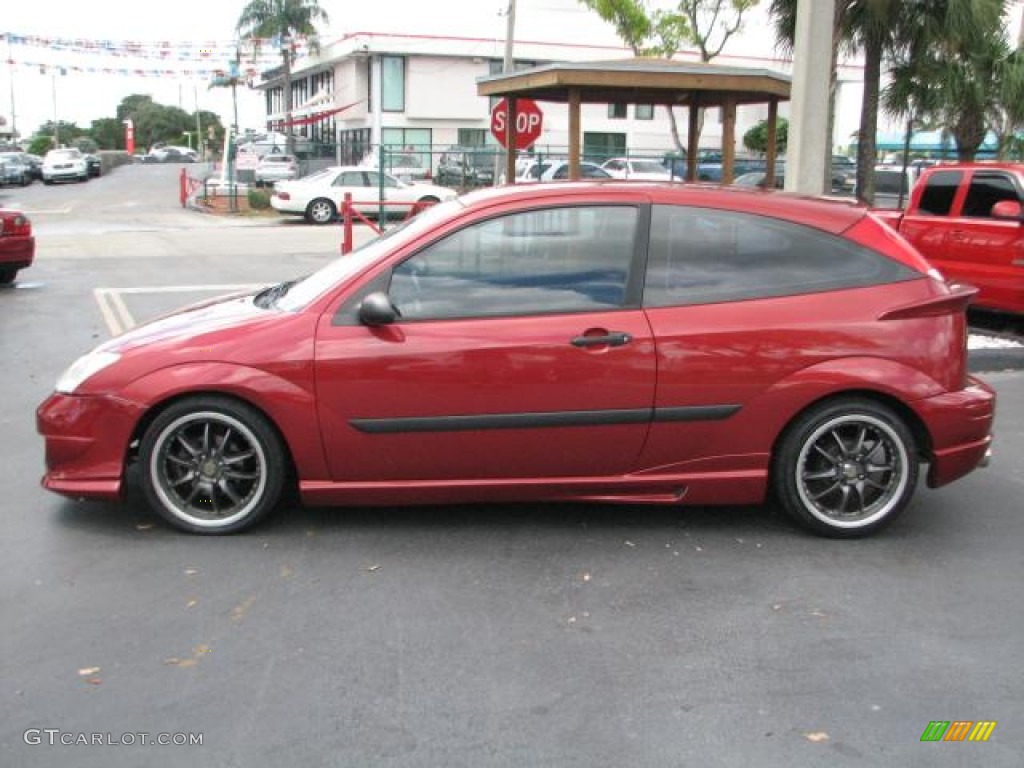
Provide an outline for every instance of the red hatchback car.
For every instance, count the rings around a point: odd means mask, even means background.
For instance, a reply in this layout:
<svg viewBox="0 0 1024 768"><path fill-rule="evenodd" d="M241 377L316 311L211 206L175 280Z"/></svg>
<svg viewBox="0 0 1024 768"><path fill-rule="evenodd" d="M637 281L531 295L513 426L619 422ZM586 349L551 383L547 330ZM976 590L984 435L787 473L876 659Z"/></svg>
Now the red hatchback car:
<svg viewBox="0 0 1024 768"><path fill-rule="evenodd" d="M34 259L35 249L35 241L30 220L23 214L17 211L6 209L0 209L0 284L8 284L14 281L18 271L31 265Z"/></svg>
<svg viewBox="0 0 1024 768"><path fill-rule="evenodd" d="M761 503L770 491L797 520L821 534L844 537L871 533L892 520L910 501L923 463L930 486L943 486L983 464L990 448L994 392L967 375L965 309L973 292L942 283L916 251L864 209L854 205L732 189L613 182L494 188L439 205L304 279L188 308L107 342L72 365L36 414L46 445L45 488L70 496L114 499L122 493L127 464L138 461L143 489L153 508L176 527L200 534L243 530L272 510L290 481L309 504L344 505L560 500L704 505Z"/></svg>

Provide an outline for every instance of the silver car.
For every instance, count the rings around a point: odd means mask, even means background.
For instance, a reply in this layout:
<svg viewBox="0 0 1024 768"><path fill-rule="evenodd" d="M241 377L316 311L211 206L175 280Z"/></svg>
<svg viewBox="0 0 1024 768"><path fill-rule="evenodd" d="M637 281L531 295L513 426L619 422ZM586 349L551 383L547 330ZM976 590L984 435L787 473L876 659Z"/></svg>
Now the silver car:
<svg viewBox="0 0 1024 768"><path fill-rule="evenodd" d="M284 154L267 154L260 159L254 171L254 179L257 186L269 184L279 181L296 179L299 173L295 156Z"/></svg>

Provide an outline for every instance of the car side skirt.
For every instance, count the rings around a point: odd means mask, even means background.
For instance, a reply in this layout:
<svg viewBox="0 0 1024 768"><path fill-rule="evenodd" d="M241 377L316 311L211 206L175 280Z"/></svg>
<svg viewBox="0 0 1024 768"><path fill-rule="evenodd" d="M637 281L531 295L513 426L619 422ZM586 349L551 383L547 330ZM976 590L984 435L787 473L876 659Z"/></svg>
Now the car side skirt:
<svg viewBox="0 0 1024 768"><path fill-rule="evenodd" d="M374 506L455 503L488 503L554 501L578 501L641 504L684 504L689 506L761 504L765 500L769 471L765 468L695 474L634 475L613 477L572 477L533 479L355 482L300 481L300 491L303 502L312 506Z"/></svg>

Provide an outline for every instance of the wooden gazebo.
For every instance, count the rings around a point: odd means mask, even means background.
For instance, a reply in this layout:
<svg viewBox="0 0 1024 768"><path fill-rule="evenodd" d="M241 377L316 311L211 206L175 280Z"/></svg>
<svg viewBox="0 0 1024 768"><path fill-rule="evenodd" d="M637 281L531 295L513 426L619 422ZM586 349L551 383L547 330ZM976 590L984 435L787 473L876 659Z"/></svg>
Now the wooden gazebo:
<svg viewBox="0 0 1024 768"><path fill-rule="evenodd" d="M721 107L723 118L722 146L723 182L730 183L733 178L736 106L767 103L769 108L767 153L766 186L773 187L775 164L775 130L778 102L790 99L790 76L764 69L752 69L649 58L635 58L600 62L554 63L511 73L488 76L477 80L478 96L506 97L509 106L508 125L510 147L514 145L516 100L522 98L569 104L569 178L578 180L581 149L581 105L585 103L624 103L682 106L688 107L687 180L695 181L697 170L697 125L700 108ZM505 178L514 179L515 153L509 152Z"/></svg>

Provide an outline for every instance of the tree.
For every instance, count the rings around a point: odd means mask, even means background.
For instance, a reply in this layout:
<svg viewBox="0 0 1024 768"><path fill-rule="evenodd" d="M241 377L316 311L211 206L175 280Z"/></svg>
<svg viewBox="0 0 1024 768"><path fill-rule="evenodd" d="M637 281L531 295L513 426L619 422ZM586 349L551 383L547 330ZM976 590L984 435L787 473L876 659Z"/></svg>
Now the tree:
<svg viewBox="0 0 1024 768"><path fill-rule="evenodd" d="M673 11L661 9L649 13L642 0L578 0L584 5L594 11L604 20L612 24L620 38L637 56L656 56L672 58L688 43L696 46L702 63L707 63L720 54L731 37L741 29L744 14L757 4L760 0L681 0ZM678 125L671 105L666 105L673 141L680 154L684 151L678 132ZM697 142L702 131L704 110L700 110L697 125Z"/></svg>
<svg viewBox="0 0 1024 768"><path fill-rule="evenodd" d="M959 161L972 161L990 127L999 133L1001 152L1009 142L1008 137L1024 118L1024 65L1018 52L1011 51L1002 27L1002 2L974 2L966 19L961 8L950 2L944 17L932 18L932 24L919 25L908 32L903 48L895 53L890 82L883 91L882 102L884 110L894 118L907 120L907 147L910 132L919 120L947 128L956 141Z"/></svg>
<svg viewBox="0 0 1024 768"><path fill-rule="evenodd" d="M92 121L89 134L101 149L124 149L124 126L118 118L101 118Z"/></svg>
<svg viewBox="0 0 1024 768"><path fill-rule="evenodd" d="M308 38L310 50L315 52L317 48L316 35L316 22L329 23L328 14L320 6L318 0L249 0L248 4L244 7L237 23L237 30L258 49L263 39L275 39L279 41L283 67L283 98L288 154L294 154L294 140L290 127L292 112L292 65L294 61L294 39L300 35Z"/></svg>
<svg viewBox="0 0 1024 768"><path fill-rule="evenodd" d="M768 120L763 120L743 134L743 145L751 151L763 154L767 152L768 146L767 136L768 132ZM780 157L785 154L788 140L788 120L779 117L776 122L776 155Z"/></svg>
<svg viewBox="0 0 1024 768"><path fill-rule="evenodd" d="M857 193L860 200L872 205L874 199L874 168L877 157L876 141L883 63L918 40L935 40L938 29L964 38L995 10L1000 15L1006 4L1005 0L836 0L834 50L842 48L849 53L862 53L864 58L864 87L858 136L857 169ZM774 16L777 35L784 47L792 48L795 26L797 0L771 0L770 13Z"/></svg>

